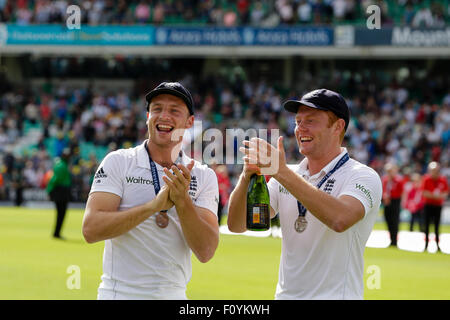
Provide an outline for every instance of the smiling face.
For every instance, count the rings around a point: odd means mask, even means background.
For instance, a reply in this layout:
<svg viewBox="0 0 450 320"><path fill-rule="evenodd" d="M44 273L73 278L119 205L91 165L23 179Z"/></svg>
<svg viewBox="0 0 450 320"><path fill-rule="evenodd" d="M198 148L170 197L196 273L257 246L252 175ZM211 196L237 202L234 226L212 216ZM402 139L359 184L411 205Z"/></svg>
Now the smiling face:
<svg viewBox="0 0 450 320"><path fill-rule="evenodd" d="M296 122L295 133L300 153L312 159L316 159L327 158L329 154L340 150L341 140L341 136L344 129L345 123L344 119L339 119L330 121L330 119L337 118L330 112L304 106L300 106L295 118Z"/></svg>
<svg viewBox="0 0 450 320"><path fill-rule="evenodd" d="M147 123L149 135L149 143L163 148L172 147L180 142L185 129L192 127L194 120L194 116L190 115L187 106L183 100L175 96L168 94L160 94L152 99L149 106L148 118Z"/></svg>

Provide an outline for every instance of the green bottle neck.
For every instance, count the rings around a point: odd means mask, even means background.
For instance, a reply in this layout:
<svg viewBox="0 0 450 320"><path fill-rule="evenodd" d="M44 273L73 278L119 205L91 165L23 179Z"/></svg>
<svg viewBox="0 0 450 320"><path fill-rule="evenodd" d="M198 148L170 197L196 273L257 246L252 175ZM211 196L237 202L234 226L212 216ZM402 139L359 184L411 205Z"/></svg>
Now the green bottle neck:
<svg viewBox="0 0 450 320"><path fill-rule="evenodd" d="M264 183L265 181L265 176L263 175L256 175L255 182L258 183Z"/></svg>

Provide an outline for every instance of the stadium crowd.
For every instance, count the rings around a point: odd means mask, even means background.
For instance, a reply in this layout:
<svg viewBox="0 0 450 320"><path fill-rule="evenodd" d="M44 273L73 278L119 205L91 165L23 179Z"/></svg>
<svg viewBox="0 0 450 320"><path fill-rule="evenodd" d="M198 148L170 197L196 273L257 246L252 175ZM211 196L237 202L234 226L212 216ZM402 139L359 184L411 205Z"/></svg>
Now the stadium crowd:
<svg viewBox="0 0 450 320"><path fill-rule="evenodd" d="M443 27L449 20L449 1L427 0L423 1L415 0L265 0L239 0L235 1L215 0L135 0L131 1L119 0L75 0L71 1L61 0L54 1L46 0L0 0L0 22L16 23L20 25L57 23L64 23L67 16L67 6L72 5L78 5L81 12L81 22L90 25L113 24L205 24L229 27L243 25L250 25L264 27L299 24L312 24L319 25L344 22L349 23L365 23L367 6L375 4L381 8L381 19L383 24L394 24L410 25L416 27L424 26L429 27Z"/></svg>
<svg viewBox="0 0 450 320"><path fill-rule="evenodd" d="M321 77L304 72L293 87L286 88L262 79L249 79L242 67L235 66L210 75L200 76L185 74L177 79L193 92L196 106L196 120L202 120L202 129L219 128L226 138L226 128L280 129L280 135L284 135L288 162L295 163L300 159L294 134L294 122L293 115L282 110L282 102L289 98L299 98L301 94L316 88L324 87L342 93L350 106L352 118L345 139L345 144L354 158L372 167L382 176L384 165L389 162L397 164L404 175L424 174L429 161L438 161L446 178L450 178L450 95L448 77L434 74L419 78L413 73L402 81L398 81L394 78L387 82L379 77L379 73L362 74L337 71L333 74ZM108 152L117 148L134 146L144 140L147 132L145 120L145 93L161 81L166 80L161 73L143 85L137 82L134 89L129 92L124 91L92 90L90 86L75 88L70 87L60 80L46 83L42 88L12 85L4 77L0 83L0 199L9 199L11 189L38 188L43 189L48 181L54 158L60 155L65 148L70 148L72 155L71 160L73 199L77 201L85 201L90 188L91 180L101 158ZM30 135L30 128L37 128L39 138L35 143L26 146L21 155L13 152L20 142ZM227 174L231 182L229 188L234 186L241 167L235 164L220 166L221 174ZM222 152L225 156L229 149Z"/></svg>

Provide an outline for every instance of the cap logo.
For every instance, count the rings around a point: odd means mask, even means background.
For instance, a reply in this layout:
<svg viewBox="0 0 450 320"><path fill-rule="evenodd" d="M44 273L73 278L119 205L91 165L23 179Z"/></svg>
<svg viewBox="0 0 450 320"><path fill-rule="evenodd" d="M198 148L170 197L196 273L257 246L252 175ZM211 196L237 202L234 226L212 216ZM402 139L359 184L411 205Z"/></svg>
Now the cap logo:
<svg viewBox="0 0 450 320"><path fill-rule="evenodd" d="M302 99L308 99L314 97L318 97L319 95L319 90L315 90L311 92L310 92L305 95L304 95Z"/></svg>
<svg viewBox="0 0 450 320"><path fill-rule="evenodd" d="M177 84L175 83L166 83L166 86L172 88L176 88L177 86Z"/></svg>
<svg viewBox="0 0 450 320"><path fill-rule="evenodd" d="M189 91L185 88L178 82L162 82L145 96L147 103L148 101L147 108L148 111L149 106L152 99L159 94L165 93L174 95L180 98L185 102L190 114L193 115L194 103L193 99Z"/></svg>

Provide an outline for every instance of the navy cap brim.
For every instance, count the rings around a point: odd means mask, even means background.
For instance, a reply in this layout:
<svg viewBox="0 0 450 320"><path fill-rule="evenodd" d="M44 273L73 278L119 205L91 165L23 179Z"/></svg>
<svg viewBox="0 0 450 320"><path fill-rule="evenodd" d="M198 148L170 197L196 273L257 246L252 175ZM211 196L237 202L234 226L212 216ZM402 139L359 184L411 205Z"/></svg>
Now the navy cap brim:
<svg viewBox="0 0 450 320"><path fill-rule="evenodd" d="M193 115L193 108L191 105L190 100L187 96L176 90L174 90L166 88L161 88L159 89L155 89L148 93L145 97L146 101L150 104L151 100L156 96L163 94L168 94L173 95L178 97L184 101L191 115ZM147 105L147 109L148 111L148 107Z"/></svg>
<svg viewBox="0 0 450 320"><path fill-rule="evenodd" d="M288 111L293 113L297 113L298 112L298 108L303 105L309 107L313 108L327 111L329 109L323 108L308 101L296 100L287 100L283 105L284 109Z"/></svg>

